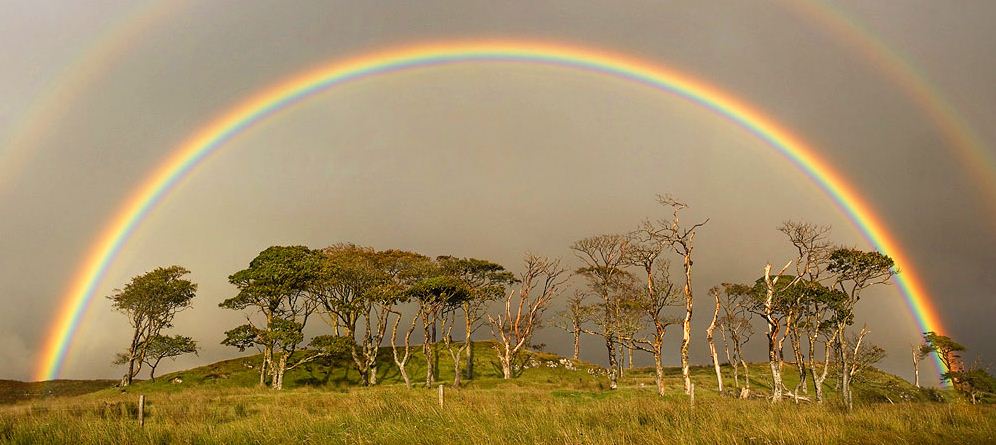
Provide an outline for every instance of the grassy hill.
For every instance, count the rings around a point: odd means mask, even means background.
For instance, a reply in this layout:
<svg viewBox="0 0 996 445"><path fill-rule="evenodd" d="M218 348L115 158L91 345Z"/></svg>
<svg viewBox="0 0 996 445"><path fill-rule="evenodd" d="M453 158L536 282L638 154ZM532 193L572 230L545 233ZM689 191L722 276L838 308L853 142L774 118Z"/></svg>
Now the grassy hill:
<svg viewBox="0 0 996 445"><path fill-rule="evenodd" d="M938 390L920 390L897 377L872 369L856 387L856 409L849 413L833 401L824 404L787 402L773 405L762 397L768 390L762 365L752 365L751 386L759 398L743 400L717 392L712 367L692 368L697 397L693 407L681 388L680 369L668 369L666 396L656 395L651 368L627 370L617 391L609 391L607 379L585 362L566 367L561 357L535 352L532 366L510 382L500 379L494 354L485 343L476 344L476 377L459 390L447 388L443 407L438 404L436 389L404 388L387 348L383 351L377 387L357 387L358 376L347 361L302 366L287 373L284 392L256 387L258 356L243 357L175 373L120 389L103 389L79 396L37 400L0 407L0 442L149 443L560 443L981 443L996 441L996 409L989 406L973 406ZM453 373L448 353L440 351L440 382L451 383ZM137 394L147 395L145 428L137 425ZM416 385L424 375L424 361L418 355L409 369ZM792 373L786 368L787 387L794 386ZM831 399L837 397L831 385L827 387Z"/></svg>
<svg viewBox="0 0 996 445"><path fill-rule="evenodd" d="M56 380L41 382L24 382L9 380L0 380L0 404L7 404L22 401L56 397L70 397L94 392L112 387L117 384L118 380Z"/></svg>

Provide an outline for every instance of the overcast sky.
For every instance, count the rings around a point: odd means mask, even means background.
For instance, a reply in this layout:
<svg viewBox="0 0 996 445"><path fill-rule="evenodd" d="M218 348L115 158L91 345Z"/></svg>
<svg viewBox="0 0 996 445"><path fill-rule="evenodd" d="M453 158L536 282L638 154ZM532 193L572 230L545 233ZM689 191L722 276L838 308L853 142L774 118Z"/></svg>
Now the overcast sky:
<svg viewBox="0 0 996 445"><path fill-rule="evenodd" d="M173 148L212 117L261 88L317 65L385 47L451 39L495 38L534 39L602 48L680 70L744 99L808 141L863 194L914 261L950 335L989 360L996 358L991 319L996 313L996 225L986 196L932 119L903 88L849 42L799 11L801 0L745 2L553 1L295 2L142 3L117 1L45 2L13 0L0 17L0 164L0 206L0 378L31 379L40 357L39 350L83 257L121 202ZM785 263L793 253L776 227L787 218L832 225L836 243L871 248L829 198L808 178L753 135L695 104L620 80L551 66L478 63L402 72L330 89L244 133L199 167L138 228L100 284L63 369L62 378L114 378L122 372L109 362L126 344L127 322L102 298L135 275L161 265L184 264L200 287L193 309L178 316L174 332L194 336L203 348L202 354L162 366L173 370L235 356L236 350L219 345L223 331L240 323L242 315L216 306L235 292L225 278L270 244L302 244L319 247L339 242L493 259L518 272L523 252L530 251L577 263L566 246L583 236L629 230L643 219L666 216L653 200L656 193L671 192L690 203L689 218L711 218L698 237L695 290L702 301L713 284L756 279L766 261ZM991 153L996 142L996 3L926 1L834 2L831 6L864 27L918 70L973 128ZM909 345L918 340L918 328L893 285L872 291L858 306L858 323L869 322L872 340L889 351L882 367L909 377ZM705 363L705 309L697 310L691 358ZM539 337L552 351L567 353L570 336L547 328ZM23 148L11 145L28 126L42 131ZM605 351L588 338L584 358L600 362ZM676 363L677 334L665 353ZM762 361L760 333L752 357ZM57 100L44 102L50 91L64 91Z"/></svg>

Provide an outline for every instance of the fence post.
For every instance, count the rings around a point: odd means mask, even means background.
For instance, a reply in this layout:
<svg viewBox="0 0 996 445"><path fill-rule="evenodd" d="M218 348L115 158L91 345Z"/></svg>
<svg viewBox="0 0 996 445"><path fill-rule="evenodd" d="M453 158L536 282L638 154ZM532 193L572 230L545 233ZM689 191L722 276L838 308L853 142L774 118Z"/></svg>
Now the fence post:
<svg viewBox="0 0 996 445"><path fill-rule="evenodd" d="M138 420L140 427L144 427L144 422L145 400L145 395L140 395L138 403Z"/></svg>
<svg viewBox="0 0 996 445"><path fill-rule="evenodd" d="M442 408L444 404L444 386L443 384L439 384L438 389L438 398L439 406Z"/></svg>

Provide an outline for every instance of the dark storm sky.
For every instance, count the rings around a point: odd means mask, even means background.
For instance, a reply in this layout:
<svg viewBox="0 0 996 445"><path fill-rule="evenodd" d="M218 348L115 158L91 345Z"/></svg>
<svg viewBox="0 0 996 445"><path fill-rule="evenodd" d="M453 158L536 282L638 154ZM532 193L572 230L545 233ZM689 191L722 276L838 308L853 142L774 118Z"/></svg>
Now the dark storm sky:
<svg viewBox="0 0 996 445"><path fill-rule="evenodd" d="M83 257L119 205L170 151L207 120L258 90L311 67L372 50L429 41L493 38L551 41L607 49L682 71L744 99L805 139L860 190L913 260L950 334L987 359L996 357L990 321L996 313L996 241L991 196L967 171L953 144L902 86L850 42L799 11L806 1L613 2L511 2L226 2L134 4L116 1L42 3L14 0L0 18L4 67L0 71L0 206L0 303L0 378L30 379L40 357L39 349ZM754 136L690 102L620 80L548 66L484 63L433 68L368 79L324 92L246 132L197 169L137 230L101 282L66 362L63 378L113 377L112 354L123 347L127 324L102 298L134 275L166 263L188 266L201 287L194 308L178 317L176 331L198 338L205 351L167 366L184 367L235 355L217 342L242 316L216 307L234 292L225 278L270 244L303 244L319 247L340 241L497 260L515 271L526 250L575 262L566 246L590 234L626 231L645 218L665 216L653 201L655 193L672 192L692 204L691 217L712 219L698 237L697 294L720 282L753 280L766 262L784 263L793 253L774 227L787 218L833 225L835 242L869 248L854 227L813 182ZM996 26L996 4L988 2L851 1L828 4L868 30L918 71L979 136L991 156L996 137ZM882 366L903 376L909 375L908 348L919 334L895 286L872 291L859 305L859 321L870 323L872 340L891 353ZM705 361L704 310L698 311L693 360ZM568 336L548 328L539 338L554 351L566 352ZM28 126L41 131L29 143L13 144ZM589 340L585 359L601 360L597 342ZM67 93L45 102L50 91Z"/></svg>

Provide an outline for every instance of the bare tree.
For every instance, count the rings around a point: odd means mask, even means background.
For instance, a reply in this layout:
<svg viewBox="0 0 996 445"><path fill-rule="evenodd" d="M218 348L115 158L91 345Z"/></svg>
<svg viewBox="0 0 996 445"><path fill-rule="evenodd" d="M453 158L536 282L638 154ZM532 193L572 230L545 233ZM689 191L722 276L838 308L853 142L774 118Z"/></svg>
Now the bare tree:
<svg viewBox="0 0 996 445"><path fill-rule="evenodd" d="M573 352L572 359L576 361L580 359L580 346L581 334L584 333L584 324L591 318L591 306L585 304L585 293L579 290L575 290L574 295L568 297L566 309L558 313L553 322L554 326L564 330L572 335L573 343Z"/></svg>
<svg viewBox="0 0 996 445"><path fill-rule="evenodd" d="M618 385L618 360L616 354L616 348L618 340L618 313L621 294L619 291L621 284L632 277L621 267L625 265L626 252L629 246L629 240L626 236L609 234L611 235L599 235L579 240L572 244L571 248L579 259L586 265L576 272L587 279L589 287L600 299L602 336L604 337L608 355L610 388L615 390Z"/></svg>
<svg viewBox="0 0 996 445"><path fill-rule="evenodd" d="M684 273L685 277L683 291L686 313L682 323L683 335L680 351L682 371L686 394L691 394L691 383L689 369L688 349L690 341L693 306L692 275L694 239L698 229L708 223L708 219L686 227L682 226L679 218L680 212L688 207L686 203L680 201L668 195L658 195L659 204L672 208L672 219L668 221L662 221L661 225L664 229L662 234L678 255L682 256Z"/></svg>
<svg viewBox="0 0 996 445"><path fill-rule="evenodd" d="M514 365L519 362L519 356L524 347L528 346L536 329L541 325L543 314L552 300L560 293L567 279L559 261L527 254L525 260L525 271L519 276L520 287L518 292L507 292L504 301L503 311L494 315L488 315L492 333L498 341L494 346L502 367L504 380L512 378Z"/></svg>
<svg viewBox="0 0 996 445"><path fill-rule="evenodd" d="M669 246L668 239L661 235L666 230L658 224L646 221L630 235L631 243L625 260L626 264L640 268L646 275L645 293L638 303L638 306L654 327L649 339L632 339L634 347L651 353L654 357L655 369L655 380L659 394L664 395L663 357L663 342L668 326L675 324L678 320L668 317L665 312L666 308L675 305L677 295L674 283L670 280L669 263L659 258Z"/></svg>

